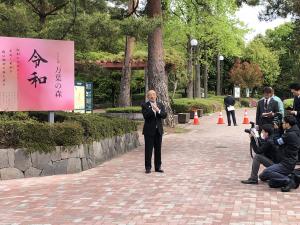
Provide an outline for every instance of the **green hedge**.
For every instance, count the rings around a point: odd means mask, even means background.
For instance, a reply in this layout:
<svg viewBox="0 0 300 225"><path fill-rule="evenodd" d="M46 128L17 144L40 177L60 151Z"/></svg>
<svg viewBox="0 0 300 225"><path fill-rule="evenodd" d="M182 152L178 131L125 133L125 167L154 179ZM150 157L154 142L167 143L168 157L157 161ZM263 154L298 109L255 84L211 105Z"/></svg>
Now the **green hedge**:
<svg viewBox="0 0 300 225"><path fill-rule="evenodd" d="M222 110L223 106L223 101L221 104L221 99L220 97L216 99L215 98L201 99L192 99L186 98L178 99L174 99L172 106L172 110L173 109L175 113L180 113L189 112L195 108L199 108L203 109L204 113L209 113L216 112Z"/></svg>
<svg viewBox="0 0 300 225"><path fill-rule="evenodd" d="M141 101L141 102L145 100L145 95L144 93L141 93L137 94L133 94L132 96L132 100L135 101ZM180 93L175 93L174 98L175 99L177 99L182 98L182 94ZM169 97L171 97L173 94L174 93L169 93Z"/></svg>
<svg viewBox="0 0 300 225"><path fill-rule="evenodd" d="M27 150L32 151L36 150L39 151L48 152L55 149L55 146L70 146L82 144L84 140L83 132L83 128L77 123L71 123L67 122L63 123L56 123L51 125L48 123L41 123L37 121L31 120L26 121L10 120L0 120L0 146L7 148L27 148Z"/></svg>
<svg viewBox="0 0 300 225"><path fill-rule="evenodd" d="M123 134L137 130L137 124L136 122L120 118L113 118L102 116L98 114L84 114L62 113L57 113L56 118L59 122L52 124L45 122L41 122L45 115L45 113L36 113L32 117L28 114L20 118L18 114L2 113L0 116L0 148L25 148L29 151L49 152L55 150L55 146L74 146L114 136L123 135Z"/></svg>
<svg viewBox="0 0 300 225"><path fill-rule="evenodd" d="M283 104L284 102L284 107L285 109L289 107L293 107L293 105L294 99L288 99L284 100Z"/></svg>
<svg viewBox="0 0 300 225"><path fill-rule="evenodd" d="M240 103L241 107L256 107L258 100L253 98L240 98Z"/></svg>
<svg viewBox="0 0 300 225"><path fill-rule="evenodd" d="M134 106L132 107L127 107L111 108L107 108L106 111L108 113L141 113L141 107L139 106Z"/></svg>

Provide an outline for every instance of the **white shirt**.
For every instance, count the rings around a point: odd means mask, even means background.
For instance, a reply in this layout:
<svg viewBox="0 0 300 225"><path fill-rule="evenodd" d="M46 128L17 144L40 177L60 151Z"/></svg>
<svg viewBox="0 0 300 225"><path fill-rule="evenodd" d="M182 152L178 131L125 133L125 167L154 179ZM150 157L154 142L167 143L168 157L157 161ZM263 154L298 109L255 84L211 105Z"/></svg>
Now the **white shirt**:
<svg viewBox="0 0 300 225"><path fill-rule="evenodd" d="M149 101L150 105L151 103L152 110L154 113L156 117L156 113L160 114L161 110L160 109L157 113L153 108L153 105L157 107L157 102L153 102Z"/></svg>

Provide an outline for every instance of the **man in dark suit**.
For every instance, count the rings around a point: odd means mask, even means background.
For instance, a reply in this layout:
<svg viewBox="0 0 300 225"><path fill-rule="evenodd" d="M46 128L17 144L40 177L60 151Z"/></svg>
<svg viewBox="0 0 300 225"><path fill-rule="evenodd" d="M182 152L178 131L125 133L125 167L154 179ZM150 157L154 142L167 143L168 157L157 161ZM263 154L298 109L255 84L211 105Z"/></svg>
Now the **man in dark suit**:
<svg viewBox="0 0 300 225"><path fill-rule="evenodd" d="M294 115L296 117L298 125L299 127L300 121L300 84L298 83L294 83L289 86L294 96L293 109L294 110L290 111L290 114Z"/></svg>
<svg viewBox="0 0 300 225"><path fill-rule="evenodd" d="M235 114L235 109L234 107L235 103L235 99L230 95L229 95L224 98L224 101L225 109L227 116L228 126L231 126L231 120L230 116L231 114L234 126L237 126Z"/></svg>
<svg viewBox="0 0 300 225"><path fill-rule="evenodd" d="M153 149L154 147L154 160L155 172L163 173L164 172L161 167L161 147L163 132L163 128L162 119L164 119L168 116L162 103L157 102L157 98L155 90L150 90L147 94L148 102L142 104L142 111L145 122L144 123L143 133L145 142L145 169L147 174L151 172L151 161Z"/></svg>
<svg viewBox="0 0 300 225"><path fill-rule="evenodd" d="M276 120L276 115L279 111L278 101L277 103L272 97L272 88L268 87L265 87L264 90L264 98L259 101L257 106L256 117L256 124L260 127L265 124L272 124L273 126L274 120L275 118Z"/></svg>
<svg viewBox="0 0 300 225"><path fill-rule="evenodd" d="M287 111L291 114L296 117L298 127L300 128L300 84L298 83L293 83L288 86L293 94L294 98L293 104L293 108L291 111ZM300 160L300 150L298 153L298 163Z"/></svg>

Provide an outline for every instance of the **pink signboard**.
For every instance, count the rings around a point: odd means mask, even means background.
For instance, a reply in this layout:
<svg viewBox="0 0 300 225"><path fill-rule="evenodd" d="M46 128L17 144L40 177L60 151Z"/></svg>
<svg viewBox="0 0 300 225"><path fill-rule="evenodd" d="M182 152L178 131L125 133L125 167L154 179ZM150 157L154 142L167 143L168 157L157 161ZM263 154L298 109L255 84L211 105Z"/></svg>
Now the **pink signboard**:
<svg viewBox="0 0 300 225"><path fill-rule="evenodd" d="M74 110L74 42L70 41L63 41L4 37L0 37L0 60L1 64L0 71L0 111L49 111Z"/></svg>

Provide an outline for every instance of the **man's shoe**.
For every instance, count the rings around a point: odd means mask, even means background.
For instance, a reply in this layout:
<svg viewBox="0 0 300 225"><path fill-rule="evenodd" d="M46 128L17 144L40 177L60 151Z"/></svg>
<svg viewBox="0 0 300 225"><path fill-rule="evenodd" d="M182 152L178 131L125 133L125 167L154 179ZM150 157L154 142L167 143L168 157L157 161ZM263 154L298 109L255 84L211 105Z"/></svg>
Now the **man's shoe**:
<svg viewBox="0 0 300 225"><path fill-rule="evenodd" d="M236 124L234 124L234 126L239 126Z"/></svg>
<svg viewBox="0 0 300 225"><path fill-rule="evenodd" d="M258 184L258 180L255 180L250 178L247 180L242 180L241 183L246 184Z"/></svg>
<svg viewBox="0 0 300 225"><path fill-rule="evenodd" d="M147 174L151 173L151 169L146 169L145 173Z"/></svg>
<svg viewBox="0 0 300 225"><path fill-rule="evenodd" d="M155 172L164 173L164 170L160 169L156 169Z"/></svg>
<svg viewBox="0 0 300 225"><path fill-rule="evenodd" d="M281 188L281 191L284 192L288 192L292 189L295 189L296 187L296 185L294 181L292 180L289 181L291 182L287 183L289 184Z"/></svg>

